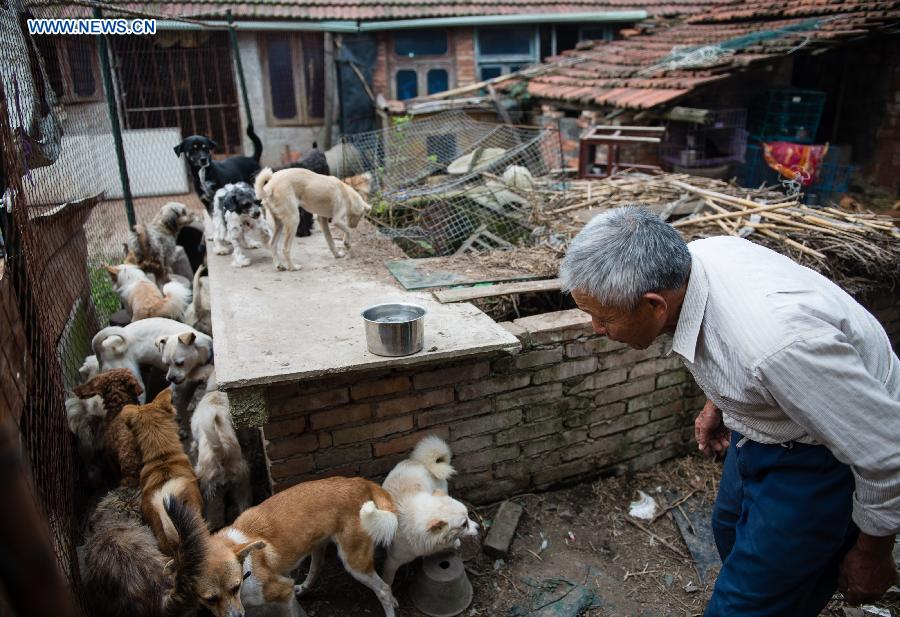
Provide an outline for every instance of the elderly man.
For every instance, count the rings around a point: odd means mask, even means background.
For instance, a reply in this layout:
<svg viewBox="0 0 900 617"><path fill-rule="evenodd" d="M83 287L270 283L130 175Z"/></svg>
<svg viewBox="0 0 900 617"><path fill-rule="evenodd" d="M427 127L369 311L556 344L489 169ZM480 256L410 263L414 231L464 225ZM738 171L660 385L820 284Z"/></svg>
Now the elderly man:
<svg viewBox="0 0 900 617"><path fill-rule="evenodd" d="M838 586L851 604L875 600L897 579L891 550L900 525L900 364L880 323L831 281L773 251L735 237L716 237L685 244L678 232L644 207L625 207L597 215L572 242L560 270L563 287L592 319L594 332L639 349L648 347L661 333L673 335L672 351L680 356L709 400L694 423L700 450L727 453L713 516L713 532L723 564L705 615L736 617L763 616L816 617Z"/></svg>

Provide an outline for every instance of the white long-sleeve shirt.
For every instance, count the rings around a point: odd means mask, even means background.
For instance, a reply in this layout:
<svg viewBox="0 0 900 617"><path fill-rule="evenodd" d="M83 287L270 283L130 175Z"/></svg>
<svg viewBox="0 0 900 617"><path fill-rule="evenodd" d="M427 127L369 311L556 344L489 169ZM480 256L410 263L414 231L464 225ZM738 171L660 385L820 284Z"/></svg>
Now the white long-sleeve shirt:
<svg viewBox="0 0 900 617"><path fill-rule="evenodd" d="M673 339L673 347L706 395L722 410L726 426L759 443L795 442L824 444L838 460L850 465L856 481L852 518L863 532L879 536L900 532L900 363L881 324L854 299L825 277L771 250L739 238L717 237L691 242L692 268L686 294Z"/></svg>

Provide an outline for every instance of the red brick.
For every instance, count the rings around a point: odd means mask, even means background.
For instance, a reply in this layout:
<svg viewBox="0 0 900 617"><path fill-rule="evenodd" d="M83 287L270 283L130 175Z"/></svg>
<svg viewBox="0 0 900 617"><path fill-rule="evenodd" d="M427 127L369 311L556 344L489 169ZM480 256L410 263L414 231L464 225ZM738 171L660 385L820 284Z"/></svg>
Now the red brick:
<svg viewBox="0 0 900 617"><path fill-rule="evenodd" d="M346 424L351 424L363 421L371 417L371 405L367 403L362 404L349 405L318 412L310 415L310 425L313 430L320 430Z"/></svg>
<svg viewBox="0 0 900 617"><path fill-rule="evenodd" d="M490 413L494 408L492 399L479 399L468 402L454 404L449 406L418 413L416 415L416 422L418 427L423 428L439 424L446 424L458 420L478 415Z"/></svg>
<svg viewBox="0 0 900 617"><path fill-rule="evenodd" d="M375 415L379 418L416 411L450 403L454 401L454 392L452 388L444 388L439 390L433 390L397 398L393 398L381 401L375 404Z"/></svg>
<svg viewBox="0 0 900 617"><path fill-rule="evenodd" d="M306 416L300 416L294 418L278 422L269 422L263 428L264 434L267 439L271 439L293 434L303 433L306 429Z"/></svg>
<svg viewBox="0 0 900 617"><path fill-rule="evenodd" d="M271 440L266 450L270 459L279 459L286 458L299 453L306 453L314 451L318 448L318 440L315 434L308 433L303 435L289 436Z"/></svg>
<svg viewBox="0 0 900 617"><path fill-rule="evenodd" d="M281 478L287 478L312 472L315 468L313 457L310 454L298 457L271 462L270 472L272 476L273 480Z"/></svg>
<svg viewBox="0 0 900 617"><path fill-rule="evenodd" d="M385 442L376 442L374 445L374 454L376 458L395 454L411 452L415 445L423 438L429 435L435 435L446 441L449 441L449 428L445 427L437 427L431 430L421 431L401 436Z"/></svg>
<svg viewBox="0 0 900 617"><path fill-rule="evenodd" d="M410 416L404 416L385 421L363 425L357 427L339 430L332 433L334 446L338 446L348 444L361 442L379 438L390 434L408 431L413 428L413 418Z"/></svg>
<svg viewBox="0 0 900 617"><path fill-rule="evenodd" d="M353 400L358 400L382 396L407 391L410 387L410 379L406 376L397 376L393 377L374 380L350 387L350 395Z"/></svg>
<svg viewBox="0 0 900 617"><path fill-rule="evenodd" d="M517 389L529 385L531 379L531 375L511 375L490 379L486 379L479 382L464 386L458 388L459 399L462 401L479 398L500 392Z"/></svg>
<svg viewBox="0 0 900 617"><path fill-rule="evenodd" d="M490 370L490 362L485 360L469 364L422 373L417 374L413 378L414 388L418 390L458 384L462 382L470 381L483 378L489 374Z"/></svg>
<svg viewBox="0 0 900 617"><path fill-rule="evenodd" d="M275 417L311 411L346 403L349 401L348 389L344 387L320 392L305 394L301 393L294 397L270 401L270 416Z"/></svg>

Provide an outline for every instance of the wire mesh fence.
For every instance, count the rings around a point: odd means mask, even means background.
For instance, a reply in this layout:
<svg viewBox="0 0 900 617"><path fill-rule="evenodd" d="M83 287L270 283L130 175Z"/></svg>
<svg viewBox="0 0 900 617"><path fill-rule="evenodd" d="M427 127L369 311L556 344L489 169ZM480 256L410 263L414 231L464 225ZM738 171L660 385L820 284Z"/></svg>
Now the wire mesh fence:
<svg viewBox="0 0 900 617"><path fill-rule="evenodd" d="M390 128L343 137L342 177L367 172L372 188L370 203L374 206L370 218L380 225L383 234L394 239L410 256L419 257L508 247L526 242L532 233L532 206L540 201L539 184L560 173L561 155L558 131L476 121L462 112L448 112L420 120L401 119Z"/></svg>

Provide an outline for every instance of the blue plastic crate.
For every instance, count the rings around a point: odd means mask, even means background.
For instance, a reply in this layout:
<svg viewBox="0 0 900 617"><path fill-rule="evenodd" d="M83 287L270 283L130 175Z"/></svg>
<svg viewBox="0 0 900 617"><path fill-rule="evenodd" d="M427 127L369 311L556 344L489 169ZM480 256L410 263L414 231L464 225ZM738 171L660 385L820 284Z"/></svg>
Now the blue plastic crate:
<svg viewBox="0 0 900 617"><path fill-rule="evenodd" d="M847 191L852 173L855 167L851 165L841 165L840 147L831 145L825 159L819 169L819 174L815 183L803 189L805 203L812 204L823 204L830 200L836 199L843 193ZM751 143L747 146L744 165L739 169L738 180L742 187L756 188L764 183L769 186L779 187L785 178L768 166L764 159L761 145Z"/></svg>
<svg viewBox="0 0 900 617"><path fill-rule="evenodd" d="M751 107L749 119L749 129L751 140L758 142L769 141L791 141L797 143L813 143L818 130L825 104L826 94L819 91L795 89L783 89L781 90L770 90L756 100Z"/></svg>

